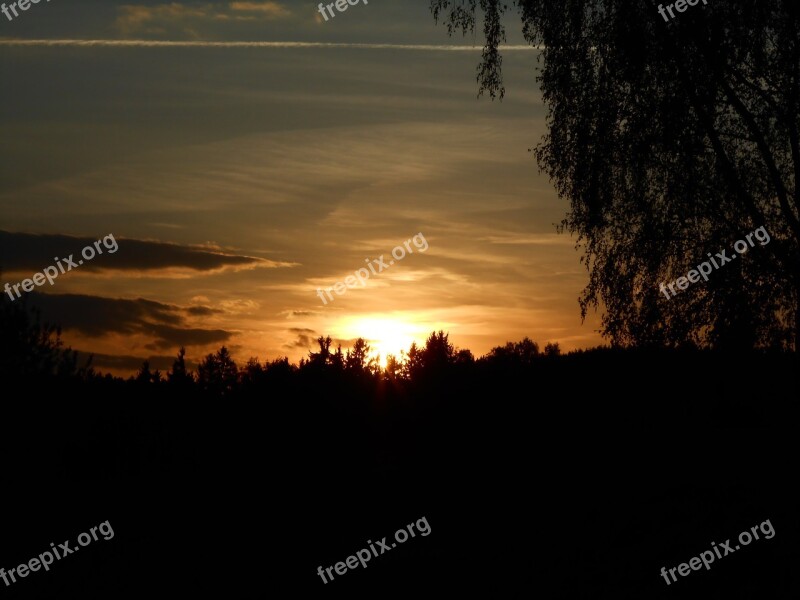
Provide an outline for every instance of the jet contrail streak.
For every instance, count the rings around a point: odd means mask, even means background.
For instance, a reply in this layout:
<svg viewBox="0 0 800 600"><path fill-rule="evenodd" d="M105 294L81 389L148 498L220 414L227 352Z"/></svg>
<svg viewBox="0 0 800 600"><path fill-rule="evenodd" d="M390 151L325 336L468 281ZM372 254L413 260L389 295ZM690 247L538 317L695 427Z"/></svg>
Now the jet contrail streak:
<svg viewBox="0 0 800 600"><path fill-rule="evenodd" d="M17 39L0 39L0 46L103 47L153 47L252 48L338 48L361 49L385 49L431 51L474 51L481 50L482 46L397 44L351 43L299 42L284 41L278 42L238 41L217 42L211 41L169 41L147 40L108 40L104 39L92 40L64 39L33 39L29 40ZM518 51L535 50L541 48L527 45L510 45L499 48L503 51Z"/></svg>

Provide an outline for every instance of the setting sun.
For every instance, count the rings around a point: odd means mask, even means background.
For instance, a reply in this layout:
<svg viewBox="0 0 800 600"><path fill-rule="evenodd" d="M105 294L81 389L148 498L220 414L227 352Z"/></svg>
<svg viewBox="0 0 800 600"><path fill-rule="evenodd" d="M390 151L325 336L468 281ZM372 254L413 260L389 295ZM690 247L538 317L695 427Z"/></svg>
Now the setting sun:
<svg viewBox="0 0 800 600"><path fill-rule="evenodd" d="M425 341L425 333L419 327L402 320L387 318L355 318L347 322L342 331L342 336L351 339L362 337L366 339L370 346L374 356L380 355L380 365L385 368L387 355L392 354L399 358L401 351L406 351L415 340L418 344Z"/></svg>

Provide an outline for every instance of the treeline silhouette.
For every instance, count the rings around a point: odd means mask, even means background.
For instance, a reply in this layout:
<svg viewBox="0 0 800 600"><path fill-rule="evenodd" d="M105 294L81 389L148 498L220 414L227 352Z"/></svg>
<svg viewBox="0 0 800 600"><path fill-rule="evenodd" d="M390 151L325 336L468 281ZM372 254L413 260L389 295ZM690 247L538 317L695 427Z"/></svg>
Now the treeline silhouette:
<svg viewBox="0 0 800 600"><path fill-rule="evenodd" d="M586 394L605 392L604 399L616 402L641 398L643 392L650 401L669 401L677 405L686 399L699 406L723 402L728 413L749 392L763 399L793 388L792 372L798 356L793 352L770 350L730 353L684 345L682 349L601 347L562 354L558 343L547 343L542 351L538 343L528 338L495 347L477 360L469 349L456 349L444 331L432 332L422 347L414 343L400 358L388 355L385 368L380 366L366 339L358 338L350 349L334 348L331 336L317 338L318 348L294 365L285 356L261 363L256 357L239 365L225 346L203 358L195 372L187 367L185 348L180 348L170 370L164 373L144 361L138 372L127 379L96 371L90 358L81 364L78 353L63 345L59 326L42 321L38 311L0 300L0 332L4 341L0 349L0 371L6 380L35 379L41 384L55 383L85 390L127 389L153 397L164 395L194 399L251 399L287 394L293 389L298 403L311 402L323 395L378 400L403 396L472 397L479 391L497 397L491 390L507 390L511 397L527 394L548 398L546 405L553 406L566 402L590 403ZM651 384L656 373L665 384L655 389ZM305 401L302 390L310 394Z"/></svg>
<svg viewBox="0 0 800 600"><path fill-rule="evenodd" d="M481 364L509 367L531 365L538 359L559 357L561 353L559 343L548 343L542 353L539 349L539 345L526 337L521 341L494 348L485 356L476 360L470 350L457 350L449 340L449 333L433 331L423 347L419 347L413 342L408 351L401 352L401 359L389 354L386 367L381 367L367 340L358 337L351 348L343 352L341 345L332 351L333 339L329 336L317 338L318 351L312 351L296 365L284 357L262 363L251 357L242 367L237 364L226 346L204 357L195 373L187 368L184 347L180 349L171 369L164 375L158 370L152 371L148 360L142 366L128 381L139 385L151 384L157 387L165 384L183 392L191 391L212 398L224 398L240 395L247 396L293 378L296 381L325 379L331 385L352 385L369 388L380 382L419 384L454 375L462 376ZM86 381L100 377L89 365L81 371L74 367L74 372Z"/></svg>
<svg viewBox="0 0 800 600"><path fill-rule="evenodd" d="M183 349L165 374L144 366L130 379L99 374L62 344L59 330L18 306L1 305L3 407L0 449L7 465L3 484L12 491L8 514L30 515L9 526L14 556L0 556L6 566L36 554L19 551L24 540L83 531L86 523L110 519L120 544L91 582L121 598L120 581L138 598L153 580L187 589L248 593L262 582L265 547L280 549L269 557L270 578L284 580L299 591L324 589L315 569L343 560L376 536L391 535L398 526L424 515L432 525L432 535L327 585L346 590L438 583L442 591L467 584L464 574L533 589L544 576L562 579L563 598L582 590L634 588L656 598L665 594L657 568L651 575L648 557L665 553L660 541L677 525L665 520L651 532L649 553L592 543L575 558L576 540L604 534L609 520L644 527L656 512L671 509L675 478L692 487L730 474L756 473L732 505L751 508L769 484L772 513L739 519L738 507L725 518L725 531L735 532L759 518L777 518L793 499L768 473L783 464L769 457L788 456L773 432L797 421L797 356L782 352L727 354L686 348L680 351L605 348L561 353L555 343L542 348L528 338L498 346L477 360L469 351L456 349L445 332L433 332L425 343L379 369L363 339L344 352L327 336L297 365L284 358L238 364L224 346L189 370ZM85 590L85 570L61 567L57 578L28 578L25 597L50 597L64 586ZM692 430L714 448L695 454ZM702 491L711 506L728 483ZM681 541L665 563L691 555ZM639 566L614 571L614 557ZM43 484L59 493L59 503L40 491ZM650 500L634 507L625 499L634 496ZM785 584L777 574L763 589ZM685 544L691 543L697 528L684 532ZM693 499L681 505L691 513Z"/></svg>
<svg viewBox="0 0 800 600"><path fill-rule="evenodd" d="M389 355L385 368L380 367L366 340L358 338L350 349L334 348L331 336L317 338L318 347L294 365L285 357L261 362L255 357L239 365L225 346L203 358L194 371L187 367L185 348L181 348L167 373L152 369L146 360L135 375L126 379L96 371L89 360L80 362L77 353L64 346L59 326L43 322L36 310L30 311L21 303L0 302L0 373L10 390L17 381L22 387L34 384L46 395L76 399L143 398L173 403L184 401L262 401L288 418L295 416L349 419L357 414L369 420L382 413L398 415L411 411L444 420L474 410L488 415L510 409L535 412L538 419L567 419L573 423L594 423L597 418L609 423L660 426L668 422L692 419L707 423L766 424L794 409L797 387L797 355L793 352L770 350L731 353L685 346L679 350L659 348L598 348L561 353L558 343L547 343L543 349L532 339L504 343L476 360L468 349L457 349L444 331L432 332L423 346L412 345L400 359Z"/></svg>

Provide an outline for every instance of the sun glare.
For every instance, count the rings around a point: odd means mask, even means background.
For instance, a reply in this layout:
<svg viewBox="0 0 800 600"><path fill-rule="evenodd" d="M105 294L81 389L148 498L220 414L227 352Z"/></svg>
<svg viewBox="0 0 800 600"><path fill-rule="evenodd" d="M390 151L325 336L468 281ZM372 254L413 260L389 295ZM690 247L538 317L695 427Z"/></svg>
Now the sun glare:
<svg viewBox="0 0 800 600"><path fill-rule="evenodd" d="M343 327L342 336L351 339L361 337L367 340L372 350L373 356L380 355L380 363L382 367L386 367L386 359L389 354L393 354L399 359L401 351L406 351L415 340L419 345L420 334L417 327L407 322L395 319L379 318L358 318L350 321Z"/></svg>

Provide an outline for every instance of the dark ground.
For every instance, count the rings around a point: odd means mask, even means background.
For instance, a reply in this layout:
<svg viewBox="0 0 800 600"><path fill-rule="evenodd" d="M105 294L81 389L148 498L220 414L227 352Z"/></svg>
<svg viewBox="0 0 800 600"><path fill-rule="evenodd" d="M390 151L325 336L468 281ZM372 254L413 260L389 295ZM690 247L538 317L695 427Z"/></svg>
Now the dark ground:
<svg viewBox="0 0 800 600"><path fill-rule="evenodd" d="M60 383L54 391L48 381L32 381L16 392L6 384L1 428L3 520L0 564L6 571L61 543L108 519L116 536L92 543L73 554L0 590L6 598L134 598L218 594L222 597L392 597L408 594L455 596L472 591L492 597L605 598L797 598L800 590L798 554L797 364L790 356L726 356L605 351L540 360L534 366L452 370L408 385L354 383L334 377L288 378L223 400L123 382ZM667 586L660 574L769 518L776 533ZM317 574L361 549L424 516L432 530L324 585Z"/></svg>

